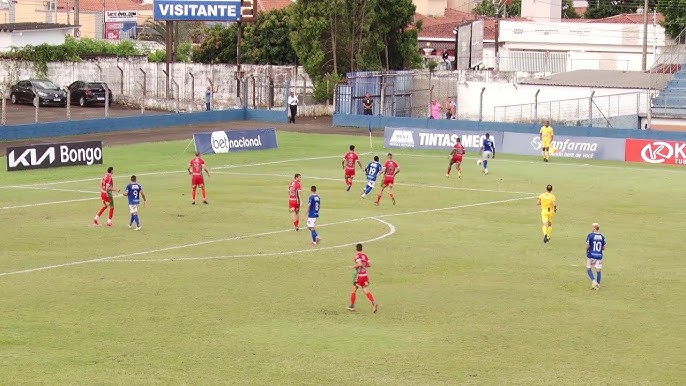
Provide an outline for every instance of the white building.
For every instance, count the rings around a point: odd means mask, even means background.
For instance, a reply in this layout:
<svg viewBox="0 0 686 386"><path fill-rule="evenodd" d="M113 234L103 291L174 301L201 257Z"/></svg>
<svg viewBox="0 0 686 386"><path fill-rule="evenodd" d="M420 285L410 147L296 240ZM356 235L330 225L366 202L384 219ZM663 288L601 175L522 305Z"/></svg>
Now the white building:
<svg viewBox="0 0 686 386"><path fill-rule="evenodd" d="M23 47L29 45L35 46L40 44L59 45L64 44L66 36L73 35L75 26L71 25L52 23L41 23L27 22L25 23L18 23L0 24L0 52L5 52L10 51L12 47Z"/></svg>

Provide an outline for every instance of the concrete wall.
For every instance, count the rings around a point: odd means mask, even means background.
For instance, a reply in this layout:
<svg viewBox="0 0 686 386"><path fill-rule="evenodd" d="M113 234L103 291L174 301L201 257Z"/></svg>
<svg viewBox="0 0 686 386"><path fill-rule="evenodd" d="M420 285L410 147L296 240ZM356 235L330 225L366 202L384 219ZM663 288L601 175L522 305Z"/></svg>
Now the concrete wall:
<svg viewBox="0 0 686 386"><path fill-rule="evenodd" d="M334 126L358 127L366 129L371 124L372 129L381 129L385 127L400 127L478 131L502 131L528 133L538 133L541 125L535 124L525 124L494 122L486 122L458 120L437 120L414 118L400 118L390 117L335 114L333 118ZM568 126L555 126L555 134L560 135L617 138L653 139L665 140L686 141L686 132L680 132L645 130L617 129Z"/></svg>
<svg viewBox="0 0 686 386"><path fill-rule="evenodd" d="M77 80L102 80L108 83L115 96L115 101L133 104L146 103L146 108L156 108L169 105L168 101L159 101L166 99L166 63L148 63L146 58L121 58L71 63L48 63L48 78L62 86L66 86ZM213 103L216 109L234 108L241 103L237 95L238 83L235 65L221 64L173 63L170 69L170 98L188 102L190 106L201 107L204 103L206 87L211 84L215 91ZM242 80L248 89L247 102L256 101L256 107L268 106L270 78L273 84L274 106L283 106L286 93L286 86L290 83L299 95L309 93L313 83L301 67L289 66L272 66L242 65ZM7 88L18 80L37 76L32 62L0 61L0 83ZM198 111L198 107L181 109L187 111Z"/></svg>

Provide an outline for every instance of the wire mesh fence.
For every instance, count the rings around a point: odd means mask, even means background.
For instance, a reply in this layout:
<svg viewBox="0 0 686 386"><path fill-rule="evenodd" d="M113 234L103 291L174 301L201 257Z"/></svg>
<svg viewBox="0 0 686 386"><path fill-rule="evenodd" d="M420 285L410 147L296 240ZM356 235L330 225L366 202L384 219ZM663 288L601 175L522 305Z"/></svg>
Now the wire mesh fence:
<svg viewBox="0 0 686 386"><path fill-rule="evenodd" d="M624 93L600 96L591 95L586 98L580 98L529 103L494 107L493 121L529 123L549 120L557 124L566 125L610 127L637 127L637 116L646 113L648 104L649 92L640 92Z"/></svg>

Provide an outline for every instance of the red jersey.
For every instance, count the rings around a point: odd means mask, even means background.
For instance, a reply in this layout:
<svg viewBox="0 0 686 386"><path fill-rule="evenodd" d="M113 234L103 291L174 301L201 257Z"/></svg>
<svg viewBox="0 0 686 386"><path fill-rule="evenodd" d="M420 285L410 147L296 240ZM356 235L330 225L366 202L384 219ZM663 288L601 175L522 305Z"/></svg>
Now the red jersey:
<svg viewBox="0 0 686 386"><path fill-rule="evenodd" d="M345 154L344 159L345 168L349 170L355 170L355 164L359 159L358 155L353 151L349 151L349 152Z"/></svg>
<svg viewBox="0 0 686 386"><path fill-rule="evenodd" d="M302 187L300 181L296 180L293 180L289 185L288 189L289 193L289 202L295 203L299 203L300 201L300 192L302 191Z"/></svg>
<svg viewBox="0 0 686 386"><path fill-rule="evenodd" d="M459 142L458 142L454 145L453 149L455 150L455 154L453 155L461 155L465 154L465 149L463 145Z"/></svg>
<svg viewBox="0 0 686 386"><path fill-rule="evenodd" d="M113 187L113 179L111 174L107 173L102 177L101 184L101 194L109 194L109 190Z"/></svg>
<svg viewBox="0 0 686 386"><path fill-rule="evenodd" d="M192 175L197 176L202 176L202 171L205 164L205 162L200 156L193 158L189 163L190 168Z"/></svg>
<svg viewBox="0 0 686 386"><path fill-rule="evenodd" d="M395 161L391 160L387 160L385 164L384 163L385 172L385 176L394 177L397 172L397 170L399 166Z"/></svg>
<svg viewBox="0 0 686 386"><path fill-rule="evenodd" d="M357 268L357 275L358 277L363 276L367 276L367 270L370 266L370 261L368 257L365 253L361 252L357 252L355 259L355 263L361 262L362 266Z"/></svg>

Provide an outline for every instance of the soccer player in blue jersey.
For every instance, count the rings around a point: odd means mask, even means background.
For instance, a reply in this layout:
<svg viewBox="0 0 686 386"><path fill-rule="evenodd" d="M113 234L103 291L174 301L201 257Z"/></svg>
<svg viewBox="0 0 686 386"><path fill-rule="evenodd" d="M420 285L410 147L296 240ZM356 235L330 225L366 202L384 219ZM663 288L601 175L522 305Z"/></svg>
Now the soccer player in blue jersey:
<svg viewBox="0 0 686 386"><path fill-rule="evenodd" d="M308 201L308 213L307 226L311 233L312 241L312 246L318 245L320 241L320 238L315 228L317 219L319 218L320 204L320 197L317 193L317 188L313 185L310 190L311 190L311 194Z"/></svg>
<svg viewBox="0 0 686 386"><path fill-rule="evenodd" d="M361 195L361 198L364 198L371 192L375 185L376 181L378 177L382 171L382 166L379 161L379 157L374 155L373 161L368 164L365 169L365 173L367 178L367 183ZM378 205L378 203L375 204Z"/></svg>
<svg viewBox="0 0 686 386"><path fill-rule="evenodd" d="M482 156L481 159L477 160L477 165L483 164L484 174L488 174L488 160L492 158L494 160L496 152L494 141L490 138L490 134L486 133L481 146L480 151Z"/></svg>
<svg viewBox="0 0 686 386"><path fill-rule="evenodd" d="M137 231L141 229L140 222L138 215L138 206L142 197L144 205L145 205L147 201L143 189L141 185L137 183L137 179L135 175L132 175L130 179L131 182L127 185L125 190L124 195L128 197L128 202L131 215L130 221L127 227L131 228L133 223L135 222Z"/></svg>
<svg viewBox="0 0 686 386"><path fill-rule="evenodd" d="M592 232L586 237L587 273L592 282L591 285L591 289L595 290L599 289L602 277L601 273L604 251L606 247L606 241L605 236L600 233L598 223L592 223ZM596 276L594 277L593 268L595 268Z"/></svg>

